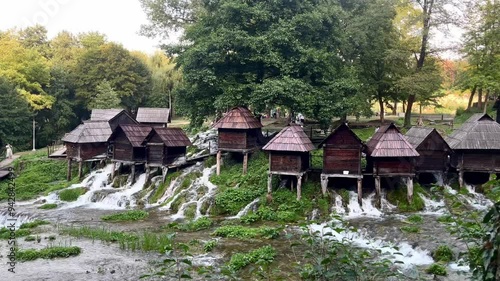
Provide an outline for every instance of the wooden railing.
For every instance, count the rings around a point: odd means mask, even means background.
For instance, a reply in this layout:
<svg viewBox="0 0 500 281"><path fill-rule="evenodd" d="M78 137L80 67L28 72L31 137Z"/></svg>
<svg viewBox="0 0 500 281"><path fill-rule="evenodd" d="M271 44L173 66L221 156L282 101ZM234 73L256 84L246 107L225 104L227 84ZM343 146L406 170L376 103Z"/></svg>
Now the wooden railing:
<svg viewBox="0 0 500 281"><path fill-rule="evenodd" d="M56 140L47 145L47 156L49 156L61 148L62 148L63 144L64 143L60 140Z"/></svg>

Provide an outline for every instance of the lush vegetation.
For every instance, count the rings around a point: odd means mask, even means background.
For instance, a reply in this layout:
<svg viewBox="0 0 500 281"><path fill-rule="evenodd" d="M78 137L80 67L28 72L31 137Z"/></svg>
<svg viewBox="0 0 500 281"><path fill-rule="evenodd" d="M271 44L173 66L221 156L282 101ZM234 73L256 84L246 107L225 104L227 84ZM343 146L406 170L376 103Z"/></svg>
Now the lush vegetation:
<svg viewBox="0 0 500 281"><path fill-rule="evenodd" d="M53 247L48 247L43 249L37 250L36 249L18 250L16 253L16 258L20 261L30 261L35 260L40 258L44 259L65 258L78 255L82 252L81 248L75 246L67 247L55 246Z"/></svg>
<svg viewBox="0 0 500 281"><path fill-rule="evenodd" d="M263 264L269 264L274 261L277 254L276 250L270 246L266 246L253 250L247 253L237 253L231 256L230 261L225 265L232 271L237 271L251 264L256 264L254 263Z"/></svg>
<svg viewBox="0 0 500 281"><path fill-rule="evenodd" d="M444 265L438 263L434 263L426 269L426 271L427 273L441 276L446 276L447 274L447 273L446 269Z"/></svg>
<svg viewBox="0 0 500 281"><path fill-rule="evenodd" d="M50 222L42 220L36 220L34 221L22 224L20 227L20 229L25 229L34 228L41 225L45 225L50 224Z"/></svg>
<svg viewBox="0 0 500 281"><path fill-rule="evenodd" d="M5 228L0 228L0 239L4 239L5 240L9 239L13 237L22 237L27 236L31 234L31 231L28 229L20 229L16 230L14 236L11 235L11 231L8 229L4 227Z"/></svg>
<svg viewBox="0 0 500 281"><path fill-rule="evenodd" d="M182 231L198 231L210 228L214 223L213 220L207 217L199 217L201 218L184 223L181 224L177 223L171 223L166 226L166 228L170 229L174 229Z"/></svg>
<svg viewBox="0 0 500 281"><path fill-rule="evenodd" d="M77 187L79 188L72 188L63 190L58 194L60 199L60 200L70 202L75 201L79 198L78 197L86 193L87 191L86 189L82 187Z"/></svg>
<svg viewBox="0 0 500 281"><path fill-rule="evenodd" d="M149 213L145 211L139 210L129 210L131 211L127 211L108 215L101 217L102 220L107 221L135 221L144 219L148 217Z"/></svg>
<svg viewBox="0 0 500 281"><path fill-rule="evenodd" d="M51 209L55 209L59 206L55 203L48 203L44 204L38 207L40 209L45 209L43 210Z"/></svg>
<svg viewBox="0 0 500 281"><path fill-rule="evenodd" d="M427 195L426 191L418 184L415 182L413 192L413 198L412 202L408 202L407 195L407 189L403 186L397 187L387 192L387 199L391 204L396 205L401 212L412 212L424 210L425 204L423 200L419 194Z"/></svg>
<svg viewBox="0 0 500 281"><path fill-rule="evenodd" d="M440 245L432 252L432 256L436 262L449 262L453 260L453 252L448 245Z"/></svg>
<svg viewBox="0 0 500 281"><path fill-rule="evenodd" d="M225 225L227 226L222 226L216 229L212 234L212 235L220 237L235 238L245 239L246 238L258 238L260 237L268 239L272 239L277 238L280 234L281 230L280 228L266 227L253 228L236 225Z"/></svg>

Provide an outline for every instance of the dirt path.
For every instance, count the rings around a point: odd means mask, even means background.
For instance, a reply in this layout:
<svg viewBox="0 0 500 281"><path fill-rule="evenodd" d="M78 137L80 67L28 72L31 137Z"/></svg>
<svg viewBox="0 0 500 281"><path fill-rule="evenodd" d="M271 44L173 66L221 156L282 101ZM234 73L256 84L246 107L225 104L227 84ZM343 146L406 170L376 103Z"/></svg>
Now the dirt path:
<svg viewBox="0 0 500 281"><path fill-rule="evenodd" d="M0 169L2 169L10 166L14 160L20 157L20 154L14 154L12 158L7 158L0 162Z"/></svg>

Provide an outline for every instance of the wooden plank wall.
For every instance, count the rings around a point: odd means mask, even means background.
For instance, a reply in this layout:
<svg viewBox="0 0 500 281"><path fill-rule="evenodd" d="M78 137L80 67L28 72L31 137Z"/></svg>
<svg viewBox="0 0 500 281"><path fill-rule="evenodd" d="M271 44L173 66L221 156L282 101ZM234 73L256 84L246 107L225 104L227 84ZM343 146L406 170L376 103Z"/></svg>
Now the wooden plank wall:
<svg viewBox="0 0 500 281"><path fill-rule="evenodd" d="M219 129L219 140L218 145L219 149L246 149L247 145L246 138L247 134L245 130L235 130Z"/></svg>

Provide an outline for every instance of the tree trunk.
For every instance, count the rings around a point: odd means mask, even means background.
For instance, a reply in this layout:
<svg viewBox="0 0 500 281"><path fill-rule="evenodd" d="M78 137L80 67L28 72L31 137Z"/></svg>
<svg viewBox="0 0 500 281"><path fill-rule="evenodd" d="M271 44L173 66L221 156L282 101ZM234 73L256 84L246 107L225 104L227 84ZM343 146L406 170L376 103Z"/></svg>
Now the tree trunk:
<svg viewBox="0 0 500 281"><path fill-rule="evenodd" d="M380 118L381 126L384 122L384 104L381 96L379 93L378 102L379 100L380 112Z"/></svg>
<svg viewBox="0 0 500 281"><path fill-rule="evenodd" d="M411 117L412 107L415 100L415 95L413 94L408 97L407 106L405 114L404 127L408 128L411 127Z"/></svg>
<svg viewBox="0 0 500 281"><path fill-rule="evenodd" d="M482 103L483 105L482 98L482 93L483 89L481 88L479 88L478 93L478 102L477 107L478 109L482 109Z"/></svg>
<svg viewBox="0 0 500 281"><path fill-rule="evenodd" d="M422 104L419 104L419 114L422 115Z"/></svg>
<svg viewBox="0 0 500 281"><path fill-rule="evenodd" d="M402 112L405 113L406 113L406 101L403 101L402 104Z"/></svg>
<svg viewBox="0 0 500 281"><path fill-rule="evenodd" d="M472 90L471 89L471 93L470 95L468 104L467 109L468 111L471 108L473 100L476 90L477 86L474 86Z"/></svg>
<svg viewBox="0 0 500 281"><path fill-rule="evenodd" d="M488 101L490 92L489 88L486 92L484 104L483 113L487 113Z"/></svg>
<svg viewBox="0 0 500 281"><path fill-rule="evenodd" d="M397 115L397 108L398 102L396 101L395 100L394 105L392 112L393 115Z"/></svg>

